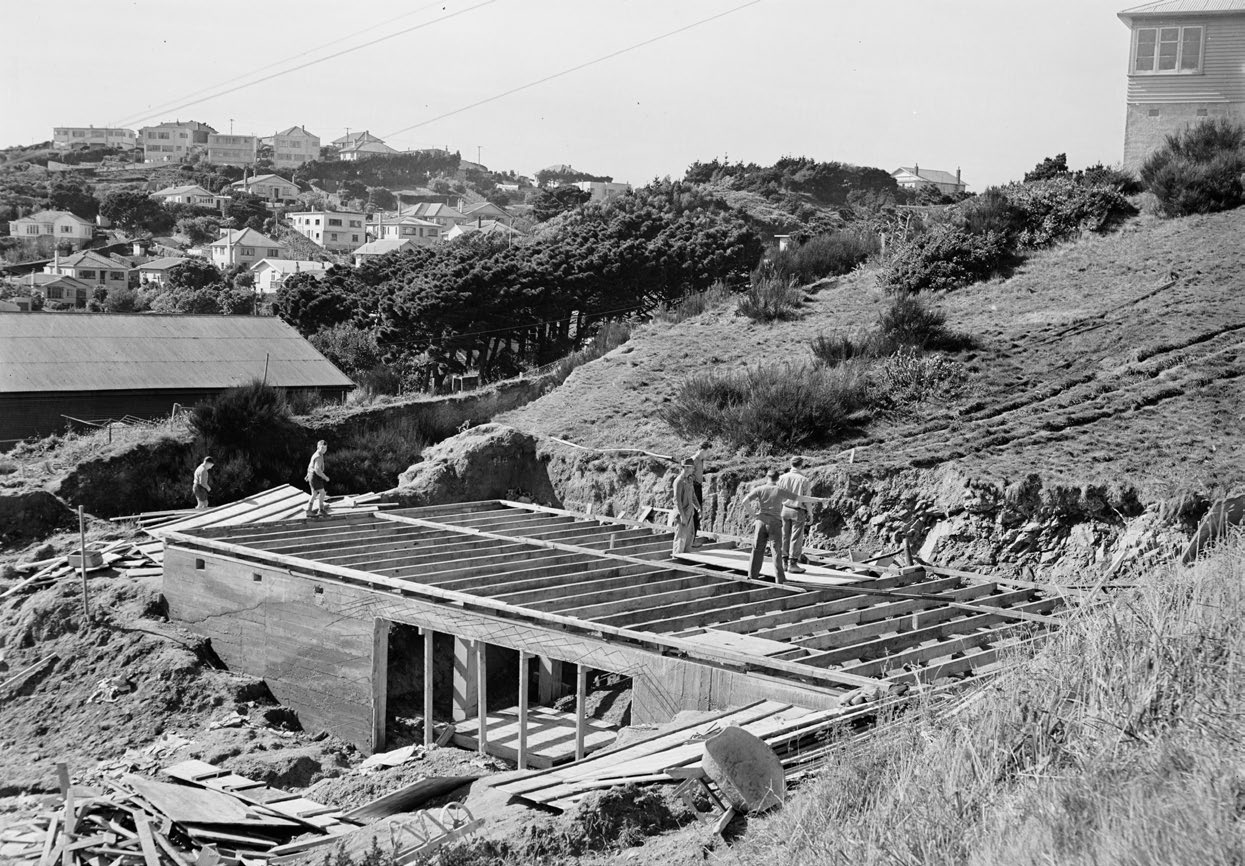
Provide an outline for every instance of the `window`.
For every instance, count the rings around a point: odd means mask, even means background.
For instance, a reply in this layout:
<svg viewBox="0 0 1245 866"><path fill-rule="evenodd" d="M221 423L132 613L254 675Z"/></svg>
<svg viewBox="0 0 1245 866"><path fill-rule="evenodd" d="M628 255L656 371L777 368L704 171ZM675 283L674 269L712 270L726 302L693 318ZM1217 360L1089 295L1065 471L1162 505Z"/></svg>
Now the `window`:
<svg viewBox="0 0 1245 866"><path fill-rule="evenodd" d="M247 257L252 257L255 255L254 248L250 247L243 246L241 249L241 255Z"/></svg>
<svg viewBox="0 0 1245 866"><path fill-rule="evenodd" d="M280 250L275 248L268 248L266 252L268 257L273 258L278 258L280 255Z"/></svg>
<svg viewBox="0 0 1245 866"><path fill-rule="evenodd" d="M79 278L86 279L94 279L96 275L94 270L80 270L78 273Z"/></svg>
<svg viewBox="0 0 1245 866"><path fill-rule="evenodd" d="M81 131L74 131L71 135L75 138L85 138L85 132Z"/></svg>
<svg viewBox="0 0 1245 866"><path fill-rule="evenodd" d="M1140 28L1136 30L1133 71L1137 74L1190 74L1200 72L1204 30L1202 26L1184 27Z"/></svg>
<svg viewBox="0 0 1245 866"><path fill-rule="evenodd" d="M359 235L357 234L352 234L352 241L357 243L359 240Z"/></svg>
<svg viewBox="0 0 1245 866"><path fill-rule="evenodd" d="M33 235L39 235L39 227L36 223L36 225L30 225L26 226L26 234Z"/></svg>
<svg viewBox="0 0 1245 866"><path fill-rule="evenodd" d="M124 273L117 271L109 271L109 279L116 281L125 279Z"/></svg>
<svg viewBox="0 0 1245 866"><path fill-rule="evenodd" d="M70 225L63 225L60 227L61 233L72 234L74 228Z"/></svg>
<svg viewBox="0 0 1245 866"><path fill-rule="evenodd" d="M329 226L335 226L339 227L343 225L342 219L337 218L331 218L326 221Z"/></svg>
<svg viewBox="0 0 1245 866"><path fill-rule="evenodd" d="M357 228L362 227L362 222L359 220L349 220L349 226L353 228Z"/></svg>
<svg viewBox="0 0 1245 866"><path fill-rule="evenodd" d="M157 132L157 138L164 140L170 139L170 133L166 132Z"/></svg>
<svg viewBox="0 0 1245 866"><path fill-rule="evenodd" d="M47 292L48 299L55 300L59 300L63 299L63 288L59 286L49 286Z"/></svg>

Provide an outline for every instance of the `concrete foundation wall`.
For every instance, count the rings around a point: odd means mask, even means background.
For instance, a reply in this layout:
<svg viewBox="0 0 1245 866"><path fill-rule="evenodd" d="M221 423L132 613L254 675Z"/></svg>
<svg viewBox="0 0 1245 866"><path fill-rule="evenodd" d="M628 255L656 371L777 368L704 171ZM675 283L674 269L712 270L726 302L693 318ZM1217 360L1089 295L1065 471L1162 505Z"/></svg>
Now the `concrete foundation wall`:
<svg viewBox="0 0 1245 866"><path fill-rule="evenodd" d="M297 712L305 727L326 729L365 749L373 748L375 676L372 656L377 620L431 628L436 632L633 677L632 719L634 723L663 723L682 710L718 710L769 698L815 709L835 707L835 692L736 671L550 627L509 621L480 612L311 577L291 575L287 570L246 563L222 556L168 546L165 559L164 590L171 617L211 640L213 648L229 668L263 678L276 698Z"/></svg>
<svg viewBox="0 0 1245 866"><path fill-rule="evenodd" d="M1131 104L1127 106L1123 166L1125 170L1136 172L1147 157L1162 145L1167 135L1178 132L1207 118L1229 117L1238 121L1245 120L1245 103L1205 102L1189 102L1185 103Z"/></svg>

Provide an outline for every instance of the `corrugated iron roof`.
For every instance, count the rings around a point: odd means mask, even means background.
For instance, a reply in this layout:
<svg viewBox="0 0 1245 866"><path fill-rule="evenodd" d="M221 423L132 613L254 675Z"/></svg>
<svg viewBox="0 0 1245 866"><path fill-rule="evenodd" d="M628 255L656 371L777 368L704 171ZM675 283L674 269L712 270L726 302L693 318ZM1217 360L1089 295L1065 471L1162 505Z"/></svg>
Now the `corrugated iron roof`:
<svg viewBox="0 0 1245 866"><path fill-rule="evenodd" d="M189 257L160 257L139 265L138 268L141 271L146 271L167 270L178 265L189 261Z"/></svg>
<svg viewBox="0 0 1245 866"><path fill-rule="evenodd" d="M922 169L918 172L915 167L909 167L901 166L896 172L903 171L917 176L922 179L933 183L946 184L963 184L964 182L955 175L945 171L928 169Z"/></svg>
<svg viewBox="0 0 1245 866"><path fill-rule="evenodd" d="M19 393L99 390L220 389L238 386L263 376L267 362L267 381L274 386L292 388L350 388L354 384L291 327L276 317L219 316L32 313L0 315L0 393Z"/></svg>
<svg viewBox="0 0 1245 866"><path fill-rule="evenodd" d="M1126 9L1119 13L1119 17L1126 19L1136 16L1155 16L1179 14L1206 14L1240 12L1245 12L1245 0L1156 0L1156 2L1147 3Z"/></svg>
<svg viewBox="0 0 1245 866"><path fill-rule="evenodd" d="M415 244L410 239L382 239L366 243L353 251L352 255L381 255L407 247L415 248Z"/></svg>

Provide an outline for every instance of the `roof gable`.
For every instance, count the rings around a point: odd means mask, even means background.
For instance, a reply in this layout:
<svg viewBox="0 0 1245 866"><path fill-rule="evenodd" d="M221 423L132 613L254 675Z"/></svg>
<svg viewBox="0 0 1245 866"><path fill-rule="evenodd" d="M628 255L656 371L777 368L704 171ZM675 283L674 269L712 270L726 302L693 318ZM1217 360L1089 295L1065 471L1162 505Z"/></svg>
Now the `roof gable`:
<svg viewBox="0 0 1245 866"><path fill-rule="evenodd" d="M74 268L92 267L98 269L129 269L129 265L121 263L88 250L60 258L58 262L54 261L53 267Z"/></svg>
<svg viewBox="0 0 1245 866"><path fill-rule="evenodd" d="M1158 0L1129 8L1118 13L1118 17L1126 21L1133 17L1150 17L1180 15L1227 14L1245 12L1245 0Z"/></svg>
<svg viewBox="0 0 1245 866"><path fill-rule="evenodd" d="M268 383L278 387L351 388L353 383L292 328L277 317L234 316L136 315L115 314L74 316L52 313L0 316L0 393L19 393L98 390L217 389L240 386L263 374L266 358L268 362Z"/></svg>
<svg viewBox="0 0 1245 866"><path fill-rule="evenodd" d="M229 230L209 246L214 247L222 247L230 245L262 246L266 247L285 248L285 244L270 238L250 228L239 230Z"/></svg>
<svg viewBox="0 0 1245 866"><path fill-rule="evenodd" d="M905 173L909 175L931 183L955 185L967 185L963 180L948 172L930 169L918 169L919 167L901 167L891 173L892 177Z"/></svg>
<svg viewBox="0 0 1245 866"><path fill-rule="evenodd" d="M94 224L68 211L54 210L47 210L38 212L11 222L19 222L28 221L42 224L53 223L60 220L67 219L86 225L93 226Z"/></svg>

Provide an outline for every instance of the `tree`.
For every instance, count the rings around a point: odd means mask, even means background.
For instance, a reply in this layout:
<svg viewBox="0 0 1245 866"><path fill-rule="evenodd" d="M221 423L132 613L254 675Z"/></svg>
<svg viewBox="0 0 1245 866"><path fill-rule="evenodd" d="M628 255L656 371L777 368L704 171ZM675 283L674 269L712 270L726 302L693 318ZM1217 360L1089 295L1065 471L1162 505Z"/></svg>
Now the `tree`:
<svg viewBox="0 0 1245 866"><path fill-rule="evenodd" d="M107 297L103 301L103 308L106 312L121 313L132 313L141 312L149 308L145 299L136 291L128 287L114 288L107 293Z"/></svg>
<svg viewBox="0 0 1245 866"><path fill-rule="evenodd" d="M495 187L486 197L487 201L500 207L507 207L511 202L510 195L499 187Z"/></svg>
<svg viewBox="0 0 1245 866"><path fill-rule="evenodd" d="M237 229L250 228L256 231L263 231L267 220L271 214L263 199L259 196L239 190L225 206L224 215L227 219L231 219Z"/></svg>
<svg viewBox="0 0 1245 866"><path fill-rule="evenodd" d="M117 190L105 194L98 212L111 221L114 225L127 231L143 230L156 234L164 232L171 228L174 223L173 217L155 200L146 194L138 191Z"/></svg>
<svg viewBox="0 0 1245 866"><path fill-rule="evenodd" d="M396 197L389 189L382 187L371 187L367 189L367 204L374 210L390 210L396 207L397 203Z"/></svg>
<svg viewBox="0 0 1245 866"><path fill-rule="evenodd" d="M212 285L223 283L223 277L219 269L209 262L194 258L190 258L168 270L166 285L168 289L176 291L197 291Z"/></svg>
<svg viewBox="0 0 1245 866"><path fill-rule="evenodd" d="M197 245L209 243L219 237L220 219L216 217L202 216L198 217L184 217L178 220L175 225L176 233L187 238L191 244Z"/></svg>
<svg viewBox="0 0 1245 866"><path fill-rule="evenodd" d="M559 214L584 204L591 199L591 194L576 187L567 185L539 191L533 199L533 216L540 222L546 221Z"/></svg>
<svg viewBox="0 0 1245 866"><path fill-rule="evenodd" d="M1067 153L1060 153L1053 157L1047 157L1037 164L1034 169L1024 175L1023 183L1047 180L1062 176L1066 176L1070 174L1067 163Z"/></svg>
<svg viewBox="0 0 1245 866"><path fill-rule="evenodd" d="M92 188L83 181L70 178L57 178L49 184L46 205L47 209L68 211L84 219L93 220L99 212L99 203L94 197Z"/></svg>

